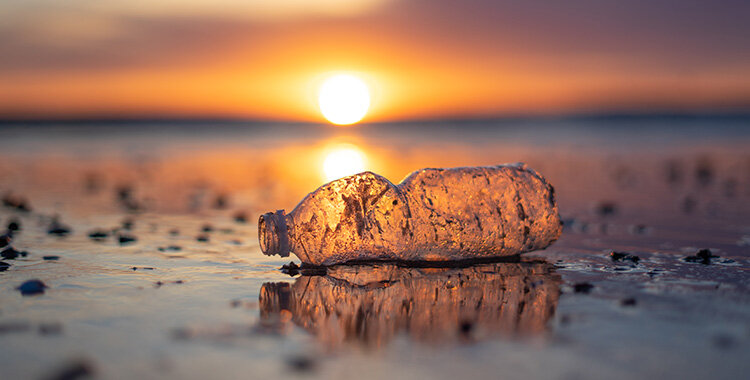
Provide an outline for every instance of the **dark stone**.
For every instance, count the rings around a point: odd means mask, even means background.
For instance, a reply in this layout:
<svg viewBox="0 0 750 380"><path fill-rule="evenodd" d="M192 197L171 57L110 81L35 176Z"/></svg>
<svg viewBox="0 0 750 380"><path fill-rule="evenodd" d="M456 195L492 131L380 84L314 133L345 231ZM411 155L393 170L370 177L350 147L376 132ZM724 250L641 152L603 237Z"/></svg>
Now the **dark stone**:
<svg viewBox="0 0 750 380"><path fill-rule="evenodd" d="M170 246L162 247L157 247L158 251L163 252L175 252L180 251L183 249L179 246L175 245L168 245Z"/></svg>
<svg viewBox="0 0 750 380"><path fill-rule="evenodd" d="M626 298L620 301L620 304L623 306L635 306L637 303L636 299L632 297L628 298Z"/></svg>
<svg viewBox="0 0 750 380"><path fill-rule="evenodd" d="M48 256L43 256L43 260L54 261L59 260L60 258L60 256L54 255L46 255Z"/></svg>
<svg viewBox="0 0 750 380"><path fill-rule="evenodd" d="M623 252L610 251L610 257L612 261L619 262L629 261L637 265L640 260L640 257L635 255Z"/></svg>
<svg viewBox="0 0 750 380"><path fill-rule="evenodd" d="M291 276L294 276L300 273L299 271L300 267L295 263L292 260L289 264L285 264L280 268L282 272Z"/></svg>
<svg viewBox="0 0 750 380"><path fill-rule="evenodd" d="M8 247L1 251L0 250L0 255L3 259L7 259L10 260L15 259L20 256L25 256L22 252L17 250L12 247Z"/></svg>
<svg viewBox="0 0 750 380"><path fill-rule="evenodd" d="M28 201L24 198L10 193L6 193L3 197L2 200L3 205L8 208L14 209L21 212L30 212L31 208L28 203Z"/></svg>
<svg viewBox="0 0 750 380"><path fill-rule="evenodd" d="M227 195L223 194L218 194L214 201L214 208L219 209L226 209L228 205L228 199Z"/></svg>
<svg viewBox="0 0 750 380"><path fill-rule="evenodd" d="M587 282L582 282L584 283L578 283L574 284L573 288L575 293L581 293L588 294L594 287L593 285Z"/></svg>
<svg viewBox="0 0 750 380"><path fill-rule="evenodd" d="M88 377L94 376L95 372L92 365L85 361L78 361L67 364L54 374L47 378L49 380L75 380Z"/></svg>
<svg viewBox="0 0 750 380"><path fill-rule="evenodd" d="M615 203L610 201L605 201L599 203L596 208L596 212L601 216L607 216L616 214L617 210L617 207Z"/></svg>
<svg viewBox="0 0 750 380"><path fill-rule="evenodd" d="M237 212L233 215L233 217L234 221L238 223L247 223L249 218L247 214L245 212L241 211Z"/></svg>
<svg viewBox="0 0 750 380"><path fill-rule="evenodd" d="M121 224L123 229L128 230L132 230L132 229L134 225L134 220L131 218L127 218L123 220Z"/></svg>
<svg viewBox="0 0 750 380"><path fill-rule="evenodd" d="M296 356L288 359L287 364L290 369L295 372L310 372L314 370L316 366L314 360L309 357L305 356Z"/></svg>
<svg viewBox="0 0 750 380"><path fill-rule="evenodd" d="M18 219L14 219L10 221L7 227L7 230L10 231L19 231L21 228L20 221L16 220Z"/></svg>
<svg viewBox="0 0 750 380"><path fill-rule="evenodd" d="M47 233L51 235L62 236L68 236L71 232L71 228L59 222L59 220L55 217L48 228Z"/></svg>
<svg viewBox="0 0 750 380"><path fill-rule="evenodd" d="M20 291L23 296L27 296L43 294L45 290L44 289L48 287L41 281L37 279L32 279L34 280L29 280L23 283L15 289Z"/></svg>
<svg viewBox="0 0 750 380"><path fill-rule="evenodd" d="M102 241L106 239L109 235L109 232L105 230L98 229L98 230L91 231L88 235L90 239L94 240L95 241Z"/></svg>
<svg viewBox="0 0 750 380"><path fill-rule="evenodd" d="M8 232L2 235L0 235L0 248L2 248L10 244L10 243L12 239L12 231L8 231Z"/></svg>
<svg viewBox="0 0 750 380"><path fill-rule="evenodd" d="M0 262L0 272L6 271L11 265L5 262L1 261Z"/></svg>
<svg viewBox="0 0 750 380"><path fill-rule="evenodd" d="M702 264L707 265L711 264L711 258L719 258L719 256L713 255L709 249L700 249L695 255L684 257L682 261L693 263L698 263Z"/></svg>
<svg viewBox="0 0 750 380"><path fill-rule="evenodd" d="M38 331L40 335L58 335L62 333L62 325L58 323L47 323L45 324L40 324L38 327Z"/></svg>
<svg viewBox="0 0 750 380"><path fill-rule="evenodd" d="M150 267L133 267L131 268L133 271L140 270L153 270L156 268Z"/></svg>
<svg viewBox="0 0 750 380"><path fill-rule="evenodd" d="M169 232L169 233L171 236L175 236L179 235L179 230L177 229L171 229Z"/></svg>
<svg viewBox="0 0 750 380"><path fill-rule="evenodd" d="M137 238L131 235L122 234L118 236L118 241L120 245L124 245L136 242Z"/></svg>
<svg viewBox="0 0 750 380"><path fill-rule="evenodd" d="M209 224L205 224L201 229L202 232L209 233L213 231L215 229Z"/></svg>
<svg viewBox="0 0 750 380"><path fill-rule="evenodd" d="M196 240L199 242L208 242L209 240L209 239L208 235L202 234L198 236L197 235Z"/></svg>

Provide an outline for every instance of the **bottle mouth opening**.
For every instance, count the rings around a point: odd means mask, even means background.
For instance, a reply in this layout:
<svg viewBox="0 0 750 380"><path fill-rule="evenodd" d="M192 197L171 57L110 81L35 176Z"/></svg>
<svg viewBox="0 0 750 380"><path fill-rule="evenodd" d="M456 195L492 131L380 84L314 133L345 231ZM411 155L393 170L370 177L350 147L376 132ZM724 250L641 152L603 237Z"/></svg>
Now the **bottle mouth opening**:
<svg viewBox="0 0 750 380"><path fill-rule="evenodd" d="M286 223L285 218L284 210L279 210L274 213L267 213L259 216L258 229L259 244L262 252L268 256L278 255L285 257L289 255L289 249Z"/></svg>

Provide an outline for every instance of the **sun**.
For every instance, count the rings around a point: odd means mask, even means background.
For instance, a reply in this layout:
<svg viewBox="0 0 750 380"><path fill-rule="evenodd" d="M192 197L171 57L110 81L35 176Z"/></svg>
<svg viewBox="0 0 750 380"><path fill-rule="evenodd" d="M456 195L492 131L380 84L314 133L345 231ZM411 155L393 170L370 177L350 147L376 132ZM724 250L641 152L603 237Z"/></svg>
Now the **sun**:
<svg viewBox="0 0 750 380"><path fill-rule="evenodd" d="M329 77L325 80L319 90L318 99L320 109L324 117L332 123L339 125L348 125L353 124L361 120L366 114L370 105L370 94L367 85L360 79L352 75L344 74L340 74Z"/></svg>
<svg viewBox="0 0 750 380"><path fill-rule="evenodd" d="M333 148L326 156L323 163L323 173L326 180L330 181L350 175L359 173L365 170L365 158L363 153L355 146L348 144L342 144Z"/></svg>

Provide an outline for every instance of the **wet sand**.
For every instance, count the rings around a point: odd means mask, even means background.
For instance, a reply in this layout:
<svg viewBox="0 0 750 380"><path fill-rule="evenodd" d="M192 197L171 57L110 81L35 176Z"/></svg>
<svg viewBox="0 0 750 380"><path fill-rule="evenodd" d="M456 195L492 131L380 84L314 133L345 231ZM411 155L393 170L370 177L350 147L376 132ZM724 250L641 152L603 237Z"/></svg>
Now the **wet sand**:
<svg viewBox="0 0 750 380"><path fill-rule="evenodd" d="M471 122L370 126L342 130L319 126L228 123L1 126L0 157L0 228L13 227L0 269L0 346L4 347L3 379L50 378L88 374L102 378L275 378L298 377L342 378L623 378L739 378L750 369L747 359L750 349L750 154L750 123L745 119L677 119ZM258 248L256 219L261 213L282 208L289 210L308 192L325 182L322 164L327 154L343 146L360 150L369 169L397 182L414 169L525 161L555 185L565 226L561 239L546 250L525 254L515 261L456 268L411 268L393 264L338 266L323 273L279 269L290 261L263 256Z"/></svg>

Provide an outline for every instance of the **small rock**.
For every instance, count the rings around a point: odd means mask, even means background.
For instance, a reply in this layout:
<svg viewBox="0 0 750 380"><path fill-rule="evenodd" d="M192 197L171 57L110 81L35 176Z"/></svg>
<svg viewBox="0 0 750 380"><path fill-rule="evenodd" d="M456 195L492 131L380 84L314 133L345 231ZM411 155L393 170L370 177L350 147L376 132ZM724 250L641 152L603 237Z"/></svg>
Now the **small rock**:
<svg viewBox="0 0 750 380"><path fill-rule="evenodd" d="M0 256L5 259L15 259L20 256L25 258L28 254L28 252L24 251L19 251L9 246L0 252Z"/></svg>
<svg viewBox="0 0 750 380"><path fill-rule="evenodd" d="M629 306L627 307L635 306L637 303L636 299L632 297L628 297L630 298L626 298L620 301L620 304L623 306Z"/></svg>
<svg viewBox="0 0 750 380"><path fill-rule="evenodd" d="M18 219L14 219L10 221L7 227L7 230L10 231L19 231L21 228L20 221L16 220Z"/></svg>
<svg viewBox="0 0 750 380"><path fill-rule="evenodd" d="M287 364L290 369L295 372L310 372L315 369L316 365L313 359L309 357L305 356L295 356L287 359Z"/></svg>
<svg viewBox="0 0 750 380"><path fill-rule="evenodd" d="M171 229L169 232L169 233L171 236L175 236L179 235L179 230L177 229Z"/></svg>
<svg viewBox="0 0 750 380"><path fill-rule="evenodd" d="M634 264L638 264L639 260L640 262L640 257L635 255L623 252L610 251L610 257L612 261L620 262L627 261L633 262Z"/></svg>
<svg viewBox="0 0 750 380"><path fill-rule="evenodd" d="M158 247L157 250L161 252L174 252L181 251L182 249L182 247L175 245L168 245L170 246L162 247Z"/></svg>
<svg viewBox="0 0 750 380"><path fill-rule="evenodd" d="M8 245L9 245L12 239L12 231L9 231L2 235L0 235L0 248L4 247Z"/></svg>
<svg viewBox="0 0 750 380"><path fill-rule="evenodd" d="M29 280L23 283L15 289L20 291L23 296L27 296L43 294L46 291L43 289L48 288L43 282L37 279L32 279L34 280Z"/></svg>
<svg viewBox="0 0 750 380"><path fill-rule="evenodd" d="M201 231L207 233L209 233L213 231L214 229L210 224L206 224L202 227Z"/></svg>
<svg viewBox="0 0 750 380"><path fill-rule="evenodd" d="M31 208L28 203L28 201L24 198L10 193L6 193L2 198L2 202L5 207L14 209L17 211L26 212L30 212Z"/></svg>
<svg viewBox="0 0 750 380"><path fill-rule="evenodd" d="M123 229L128 230L132 230L132 229L134 226L134 220L131 218L127 218L123 220L121 224Z"/></svg>
<svg viewBox="0 0 750 380"><path fill-rule="evenodd" d="M208 242L209 240L209 236L204 234L202 234L198 236L197 235L196 240L199 242Z"/></svg>
<svg viewBox="0 0 750 380"><path fill-rule="evenodd" d="M38 325L38 331L40 335L57 335L61 334L62 330L62 325L58 323L47 323L43 324Z"/></svg>
<svg viewBox="0 0 750 380"><path fill-rule="evenodd" d="M60 256L54 255L46 255L48 256L43 256L43 260L54 261L59 260L60 258Z"/></svg>
<svg viewBox="0 0 750 380"><path fill-rule="evenodd" d="M103 241L109 236L109 232L105 230L98 229L98 230L91 231L88 235L91 240L98 241Z"/></svg>
<svg viewBox="0 0 750 380"><path fill-rule="evenodd" d="M711 264L711 258L718 258L719 256L713 255L709 249L700 249L695 255L691 256L684 257L682 261L693 263L700 263L706 265Z"/></svg>
<svg viewBox="0 0 750 380"><path fill-rule="evenodd" d="M575 293L581 293L588 294L594 287L593 285L587 282L582 282L584 283L578 283L574 284L573 288Z"/></svg>
<svg viewBox="0 0 750 380"><path fill-rule="evenodd" d="M604 216L614 215L617 211L617 207L615 203L610 201L605 201L599 203L596 208L596 211L599 215Z"/></svg>
<svg viewBox="0 0 750 380"><path fill-rule="evenodd" d="M214 201L214 208L219 209L223 209L227 208L228 204L228 199L227 195L223 194L218 194Z"/></svg>
<svg viewBox="0 0 750 380"><path fill-rule="evenodd" d="M89 378L95 375L95 371L92 365L86 361L76 361L67 364L55 373L45 379L52 380L75 380L85 378Z"/></svg>
<svg viewBox="0 0 750 380"><path fill-rule="evenodd" d="M300 267L295 263L291 260L289 264L282 265L282 267L280 268L282 272L291 276L294 276L300 273L299 271Z"/></svg>
<svg viewBox="0 0 750 380"><path fill-rule="evenodd" d="M0 262L0 272L6 271L11 265L5 262L1 261Z"/></svg>
<svg viewBox="0 0 750 380"><path fill-rule="evenodd" d="M51 235L64 236L68 236L71 232L71 228L59 222L59 220L55 217L48 228L47 233Z"/></svg>
<svg viewBox="0 0 750 380"><path fill-rule="evenodd" d="M236 212L233 216L234 221L238 223L247 223L248 219L249 219L248 215L244 212L242 211L238 211L240 212Z"/></svg>
<svg viewBox="0 0 750 380"><path fill-rule="evenodd" d="M125 245L136 242L137 238L131 235L122 234L118 236L118 241L120 245Z"/></svg>

